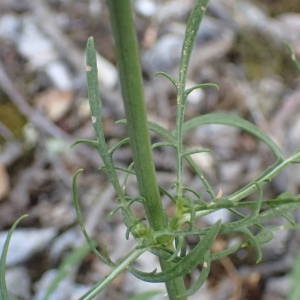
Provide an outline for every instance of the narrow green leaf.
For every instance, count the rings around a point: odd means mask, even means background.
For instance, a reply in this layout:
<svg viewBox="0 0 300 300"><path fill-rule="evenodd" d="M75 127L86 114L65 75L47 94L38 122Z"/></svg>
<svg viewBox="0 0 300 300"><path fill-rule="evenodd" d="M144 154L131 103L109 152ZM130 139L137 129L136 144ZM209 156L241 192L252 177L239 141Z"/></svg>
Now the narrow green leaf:
<svg viewBox="0 0 300 300"><path fill-rule="evenodd" d="M204 260L202 268L200 275L196 281L192 283L191 287L188 288L185 293L184 293L181 295L186 297L191 295L195 293L203 284L208 277L208 276L210 272L211 265L210 256L210 252L208 251L204 256Z"/></svg>
<svg viewBox="0 0 300 300"><path fill-rule="evenodd" d="M122 272L127 269L130 265L132 263L141 255L148 249L139 248L135 248L124 258L117 263L112 270L105 278L101 280L96 284L86 293L78 300L91 300L93 299L113 280Z"/></svg>
<svg viewBox="0 0 300 300"><path fill-rule="evenodd" d="M171 144L173 144L175 148L176 146L176 141L174 137L171 132L158 124L153 122L148 122L148 128L152 131L156 133L164 139Z"/></svg>
<svg viewBox="0 0 300 300"><path fill-rule="evenodd" d="M282 161L277 161L269 167L259 176L253 181L248 184L237 191L226 197L226 198L231 200L232 201L238 201L246 197L252 193L257 189L257 185L263 185L269 182L278 174L288 165L299 159L300 155L300 152L298 152Z"/></svg>
<svg viewBox="0 0 300 300"><path fill-rule="evenodd" d="M190 156L184 156L185 159L189 165L194 171L203 184L206 189L206 191L209 195L211 198L211 200L215 200L216 198L216 196L213 189L211 185L204 175L204 174L201 169L194 161Z"/></svg>
<svg viewBox="0 0 300 300"><path fill-rule="evenodd" d="M83 144L81 143L87 144L97 149L98 147L98 142L96 140L82 139L78 139L78 140L73 143L72 143L70 147L72 148L79 144Z"/></svg>
<svg viewBox="0 0 300 300"><path fill-rule="evenodd" d="M222 199L222 201L213 202L209 203L204 202L200 204L197 204L195 208L197 211L212 210L216 210L224 208L228 209L237 208L245 208L247 207L252 208L257 207L257 200L245 201L240 202L236 202L226 199ZM262 203L263 208L266 209L286 204L294 204L298 202L300 206L300 201L299 197L295 197L293 198L286 198L278 199L264 200Z"/></svg>
<svg viewBox="0 0 300 300"><path fill-rule="evenodd" d="M207 233L204 237L191 251L188 255L182 258L179 262L175 264L171 267L163 272L157 273L147 273L134 269L130 269L133 275L142 280L149 282L164 282L175 279L175 278L183 276L189 273L199 264L204 262L204 255L210 248L220 230L221 226L220 221L213 226L211 228L207 229Z"/></svg>
<svg viewBox="0 0 300 300"><path fill-rule="evenodd" d="M160 147L173 147L174 149L174 145L172 143L166 142L159 142L152 144L152 147L151 145L152 149L154 149Z"/></svg>
<svg viewBox="0 0 300 300"><path fill-rule="evenodd" d="M296 225L297 223L296 219L293 213L291 212L287 212L284 214L282 214L282 218L283 217L292 225Z"/></svg>
<svg viewBox="0 0 300 300"><path fill-rule="evenodd" d="M86 241L90 248L92 252L94 252L97 257L102 261L107 264L112 265L112 261L107 257L104 256L96 249L95 244L89 236L87 232L84 224L84 220L82 215L79 201L78 197L77 184L77 179L81 172L83 172L83 169L78 169L73 176L72 183L72 194L73 204L75 208L77 220L80 226L82 232L86 240Z"/></svg>
<svg viewBox="0 0 300 300"><path fill-rule="evenodd" d="M284 160L284 156L282 152L278 146L264 133L256 126L248 121L241 118L237 116L232 114L218 113L210 113L205 115L197 117L187 121L183 125L183 131L184 133L190 130L200 126L211 124L219 124L232 126L237 127L247 132L256 137L265 143L270 149L278 160L282 161Z"/></svg>
<svg viewBox="0 0 300 300"><path fill-rule="evenodd" d="M131 168L130 167L126 168L119 167L115 167L115 170L123 172L129 175L135 175L135 171Z"/></svg>
<svg viewBox="0 0 300 300"><path fill-rule="evenodd" d="M236 232L240 232L246 236L249 240L247 242L255 247L257 257L256 258L256 263L260 262L262 258L262 251L261 246L259 242L256 238L248 228L238 228L237 227Z"/></svg>
<svg viewBox="0 0 300 300"><path fill-rule="evenodd" d="M15 230L19 223L29 215L23 215L17 219L12 226L8 232L1 254L0 261L0 299L3 300L7 300L11 299L9 295L9 293L7 289L5 277L6 267L6 260L10 241Z"/></svg>
<svg viewBox="0 0 300 300"><path fill-rule="evenodd" d="M160 75L168 79L172 84L175 88L177 91L177 81L174 77L169 74L165 72L157 72L156 71L155 76L159 76Z"/></svg>
<svg viewBox="0 0 300 300"><path fill-rule="evenodd" d="M179 69L180 70L179 75L179 87L184 89L186 80L187 71L192 50L200 24L204 16L209 0L197 0L195 5L191 12L190 16L187 22L186 29L181 56L180 64Z"/></svg>
<svg viewBox="0 0 300 300"><path fill-rule="evenodd" d="M211 254L211 261L219 260L220 258L225 257L231 254L236 252L236 251L242 247L242 243L236 243L236 244L232 246L221 251L216 252Z"/></svg>
<svg viewBox="0 0 300 300"><path fill-rule="evenodd" d="M212 187L208 181L205 177L202 171L197 164L195 164L192 158L188 156L184 156L185 159L191 167L196 173L204 185L206 189L206 190L212 199L216 198ZM156 123L150 122L148 122L148 126L150 130L156 133L167 141L176 148L176 140L170 131L169 131Z"/></svg>
<svg viewBox="0 0 300 300"><path fill-rule="evenodd" d="M207 202L203 200L203 198L198 192L191 188L186 186L185 187L184 185L183 190L191 193L192 194L196 196L197 201L201 203L207 207Z"/></svg>
<svg viewBox="0 0 300 300"><path fill-rule="evenodd" d="M98 77L98 72L96 56L96 51L94 45L94 40L91 36L87 41L86 52L86 69L87 77L88 93L89 103L91 111L92 117L92 123L99 139L104 140L103 132L101 122L102 107L101 106L99 86Z"/></svg>
<svg viewBox="0 0 300 300"><path fill-rule="evenodd" d="M123 192L118 179L111 156L109 152L108 147L106 143L102 125L101 114L102 110L101 106L99 86L98 79L98 73L96 55L96 51L94 45L94 41L92 37L90 37L87 42L86 51L86 64L88 92L89 104L91 112L92 123L96 134L97 140L97 145L99 154L103 161L105 166L106 173L110 181L114 187L117 193L120 201L123 197Z"/></svg>
<svg viewBox="0 0 300 300"><path fill-rule="evenodd" d="M185 241L183 237L181 236L175 238L175 250L173 254L167 258L167 261L170 262L174 261L175 258L179 257L179 256L183 249L185 245Z"/></svg>
<svg viewBox="0 0 300 300"><path fill-rule="evenodd" d="M193 149L187 150L183 152L182 157L190 156L194 154L206 152L210 152L211 150L207 148L203 148L201 149Z"/></svg>
<svg viewBox="0 0 300 300"><path fill-rule="evenodd" d="M267 243L273 239L274 235L271 229L265 228L264 228L255 236L257 241L261 244L263 244Z"/></svg>
<svg viewBox="0 0 300 300"><path fill-rule="evenodd" d="M192 92L197 89L200 89L208 87L212 87L218 89L219 89L219 85L218 84L210 83L205 83L201 84L198 84L192 87L185 90L185 95L187 96Z"/></svg>
<svg viewBox="0 0 300 300"><path fill-rule="evenodd" d="M112 156L114 152L118 149L124 145L128 144L130 140L128 137L126 138L125 138L120 141L115 145L109 149L109 152Z"/></svg>
<svg viewBox="0 0 300 300"><path fill-rule="evenodd" d="M124 178L122 186L125 191L127 184L127 183L129 179L130 174L131 175L135 175L136 177L136 173L134 169L134 162L131 162L127 168L126 167L127 173L124 169L125 174L125 178Z"/></svg>

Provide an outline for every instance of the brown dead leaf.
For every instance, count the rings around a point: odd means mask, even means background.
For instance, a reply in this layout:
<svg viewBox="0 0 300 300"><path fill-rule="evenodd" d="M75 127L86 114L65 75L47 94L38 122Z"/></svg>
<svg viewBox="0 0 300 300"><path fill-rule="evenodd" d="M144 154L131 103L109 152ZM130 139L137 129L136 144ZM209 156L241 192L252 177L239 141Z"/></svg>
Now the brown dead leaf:
<svg viewBox="0 0 300 300"><path fill-rule="evenodd" d="M49 89L44 92L37 95L34 100L34 103L36 107L47 115L49 119L55 122L59 120L66 114L70 107L72 103L73 95L72 91L68 90L63 90L65 91L54 89Z"/></svg>

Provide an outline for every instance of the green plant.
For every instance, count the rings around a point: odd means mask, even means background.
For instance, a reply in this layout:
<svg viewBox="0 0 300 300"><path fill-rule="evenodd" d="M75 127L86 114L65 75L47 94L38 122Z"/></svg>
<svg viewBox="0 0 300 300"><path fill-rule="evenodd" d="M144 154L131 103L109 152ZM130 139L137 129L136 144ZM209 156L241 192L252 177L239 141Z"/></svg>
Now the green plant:
<svg viewBox="0 0 300 300"><path fill-rule="evenodd" d="M6 259L11 238L14 231L18 225L23 219L27 217L27 215L23 215L17 219L11 227L8 233L4 244L3 247L0 258L0 299L3 300L9 300L14 299L14 298L10 296L6 285L5 276Z"/></svg>
<svg viewBox="0 0 300 300"><path fill-rule="evenodd" d="M257 252L257 262L262 258L261 244L272 239L275 228L266 227L262 224L267 219L280 216L285 217L291 224L285 227L297 227L290 211L299 207L300 196L285 193L273 199L264 200L263 187L269 182L288 164L299 162L300 151L286 158L274 142L258 128L249 122L233 115L221 113L211 113L186 121L184 119L187 97L193 90L209 86L218 87L211 83L197 85L191 88L186 88L187 72L192 49L198 29L207 7L209 0L196 0L188 21L181 55L178 79L162 72L157 74L170 80L177 92L176 128L172 132L154 123L146 122L143 90L136 37L130 0L108 0L116 48L119 72L126 115L126 121L119 122L127 125L129 138L124 139L110 149L106 143L101 123L101 105L98 88L96 58L93 39L89 38L86 52L88 91L93 124L96 135L95 141L81 140L77 143L85 142L96 148L103 162L103 168L115 189L119 204L113 212L121 211L128 230L127 235L131 234L136 240L136 247L120 261L113 263L108 256L97 251L85 230L77 196L76 181L79 171L75 175L73 181L74 201L79 222L86 239L100 259L112 266L112 272L81 298L83 300L91 299L125 268L139 279L150 282L165 282L168 294L170 299L185 299L199 288L208 276L211 262L245 247L254 246ZM183 135L190 130L206 124L223 124L237 127L251 134L266 144L274 155L276 161L257 178L242 188L227 196L218 197L202 171L193 160L192 154L210 151L206 149L188 150L183 143ZM176 176L175 189L173 193L165 190L157 183L151 151L149 131L155 132L163 141L152 145L152 149L158 147L173 147L176 152ZM227 209L236 216L236 220L228 223L218 222L210 227L203 228L196 225L197 218L223 208ZM146 273L134 268L133 263L144 251L149 251L158 256L162 271ZM183 184L183 168L186 163L192 168L206 188L209 200ZM117 149L128 142L132 150L133 161L126 170L115 166L112 156ZM237 233L244 235L244 240L218 252L212 252L210 248L218 235L228 235ZM139 189L140 197L132 197L126 193L126 184L122 185L116 171L123 171L128 176L135 175ZM183 281L184 276L192 272L198 264L202 264L202 270L198 279L186 288ZM176 208L173 216L167 216L162 204L162 196L169 197ZM135 217L133 206L135 202L141 202L145 209L145 215L142 219ZM194 248L190 248L186 241L187 236L196 236L199 240ZM248 208L249 214L243 214L239 208ZM248 200L248 195L254 195L254 199Z"/></svg>
<svg viewBox="0 0 300 300"><path fill-rule="evenodd" d="M126 237L132 235L136 241L136 246L120 260L113 262L105 250L99 251L86 231L77 192L77 180L82 170L78 170L73 177L73 197L78 222L90 248L104 264L111 266L110 274L98 282L93 288L79 299L84 300L92 299L123 271L127 270L139 279L150 282L165 282L170 300L184 300L201 286L208 276L212 262L235 252L239 249L251 246L256 248L258 262L262 257L261 245L271 239L277 227L268 227L263 223L268 219L281 216L288 220L287 228L297 228L291 211L299 207L300 196L286 193L279 195L273 199L264 199L264 187L287 165L299 162L300 151L286 158L276 144L255 125L237 116L223 113L211 113L185 121L186 98L194 89L218 86L211 83L199 84L191 88L186 87L187 70L195 38L208 4L208 0L196 0L188 20L181 55L178 78L165 73L158 73L173 84L177 94L176 126L174 130L170 131L156 124L147 121L137 43L130 0L108 0L116 48L119 72L126 115L126 119L118 122L127 126L129 136L110 148L106 142L102 126L100 93L98 83L98 73L93 38L88 39L86 51L88 94L96 140L79 140L74 144L85 143L96 149L103 162L101 170L105 172L115 191L118 204L111 214L121 213L127 229ZM209 151L209 149L188 150L185 146L182 139L188 131L207 124L222 124L240 128L266 144L274 156L274 163L255 179L242 188L226 196L218 196L202 171L192 158L193 154ZM157 182L152 154L152 150L158 147L172 147L176 153L176 178L173 190L169 191L162 187ZM235 215L235 220L227 223L218 222L208 227L199 226L197 220L202 216L207 215L220 209L226 209ZM157 256L161 266L161 271L143 272L134 267L135 260L147 250ZM186 165L190 166L206 189L207 195L202 195L185 185L183 179L183 170ZM116 167L113 157L114 152L125 144L129 144L132 150L133 162L126 168ZM214 253L211 248L217 236L240 234L244 239ZM126 177L135 176L139 191L139 197L129 195L126 190L127 179L121 181L118 172L123 172ZM196 266L202 267L199 277L187 288L184 283L184 276L193 272ZM173 216L167 215L162 202L163 198L169 198L175 207ZM137 202L142 204L146 212L143 218L137 217L133 209ZM161 141L151 145L149 135L150 130L160 137ZM198 242L194 247L190 247L186 238L191 236L197 238ZM1 262L1 269L4 273L4 264L9 238ZM6 291L4 277L0 281L2 287ZM8 293L4 292L4 299L8 299ZM252 199L247 198L252 194ZM101 244L100 249L105 249ZM246 209L248 213L242 212Z"/></svg>

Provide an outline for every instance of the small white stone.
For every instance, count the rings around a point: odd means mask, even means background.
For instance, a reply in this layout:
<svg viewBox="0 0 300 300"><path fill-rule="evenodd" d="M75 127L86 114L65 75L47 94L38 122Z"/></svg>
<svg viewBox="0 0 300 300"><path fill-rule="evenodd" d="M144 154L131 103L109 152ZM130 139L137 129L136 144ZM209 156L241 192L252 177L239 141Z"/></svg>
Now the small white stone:
<svg viewBox="0 0 300 300"><path fill-rule="evenodd" d="M153 1L149 0L139 0L135 2L135 7L137 11L137 12L146 17L150 17L154 15L157 9L157 6Z"/></svg>
<svg viewBox="0 0 300 300"><path fill-rule="evenodd" d="M6 38L12 40L16 40L18 37L18 29L20 26L20 20L17 16L10 14L6 14L8 15L3 15L0 19L0 37Z"/></svg>
<svg viewBox="0 0 300 300"><path fill-rule="evenodd" d="M57 60L46 65L45 70L46 73L53 83L58 89L65 90L71 90L72 88L72 83L71 76L68 70L64 64L61 61Z"/></svg>
<svg viewBox="0 0 300 300"><path fill-rule="evenodd" d="M42 229L19 229L15 230L12 236L9 248L7 259L7 265L12 266L23 262L30 258L36 253L46 248L49 244L56 234L57 230L53 228L46 228ZM1 253L7 236L7 232L0 232L0 253Z"/></svg>

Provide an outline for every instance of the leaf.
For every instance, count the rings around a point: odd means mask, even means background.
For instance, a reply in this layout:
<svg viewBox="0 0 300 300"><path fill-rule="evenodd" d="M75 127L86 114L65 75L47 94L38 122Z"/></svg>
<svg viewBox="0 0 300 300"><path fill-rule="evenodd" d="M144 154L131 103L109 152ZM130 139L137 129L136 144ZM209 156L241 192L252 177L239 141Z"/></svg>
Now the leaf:
<svg viewBox="0 0 300 300"><path fill-rule="evenodd" d="M129 175L135 175L135 171L130 168L131 167L125 168L119 167L115 167L115 170L123 172Z"/></svg>
<svg viewBox="0 0 300 300"><path fill-rule="evenodd" d="M300 152L298 152L293 155L282 161L277 161L272 165L269 167L259 176L254 180L248 184L237 191L226 197L228 199L232 201L239 201L239 200L244 198L252 193L256 190L258 185L262 185L267 183L271 181L276 175L280 173L282 169L283 169L289 164L294 162L294 160L298 159L300 156Z"/></svg>
<svg viewBox="0 0 300 300"><path fill-rule="evenodd" d="M206 189L207 194L208 193L212 200L216 199L216 196L211 185L204 175L201 169L194 161L191 157L187 156L184 157L187 162L197 175L203 184Z"/></svg>
<svg viewBox="0 0 300 300"><path fill-rule="evenodd" d="M208 229L206 234L196 246L192 249L188 255L184 257L177 263L163 272L157 273L148 273L144 272L134 269L130 269L131 273L138 278L144 281L151 282L164 282L175 279L175 278L183 276L189 273L199 264L204 262L204 255L210 248L220 230L221 226L220 221L213 226Z"/></svg>
<svg viewBox="0 0 300 300"><path fill-rule="evenodd" d="M91 112L92 123L97 137L98 147L98 151L100 156L104 162L105 166L106 173L111 183L114 187L119 198L122 199L123 197L123 192L118 179L111 156L109 152L108 147L106 143L104 134L102 126L101 114L102 110L101 105L99 88L98 79L98 73L96 57L96 51L94 45L94 41L92 37L90 37L87 42L86 51L87 78L89 104Z"/></svg>
<svg viewBox="0 0 300 300"><path fill-rule="evenodd" d="M159 76L160 75L168 79L172 84L175 88L177 91L177 81L174 77L169 74L165 72L157 72L156 71L155 76Z"/></svg>
<svg viewBox="0 0 300 300"><path fill-rule="evenodd" d="M205 115L197 117L187 121L183 125L183 131L184 133L190 130L200 126L211 124L219 124L232 126L237 127L251 134L259 139L265 143L271 150L275 156L278 160L282 161L284 160L284 156L282 152L278 146L264 133L256 126L248 121L241 118L237 116L232 114L218 113L210 113Z"/></svg>
<svg viewBox="0 0 300 300"><path fill-rule="evenodd" d="M159 142L152 144L151 148L152 146L152 150L153 149L160 147L174 147L174 144L166 142Z"/></svg>
<svg viewBox="0 0 300 300"><path fill-rule="evenodd" d="M131 140L127 137L128 138L125 138L120 141L115 145L109 149L109 152L112 156L114 152L118 149L124 145L128 144L130 141Z"/></svg>
<svg viewBox="0 0 300 300"><path fill-rule="evenodd" d="M92 117L92 123L94 127L97 134L97 137L103 140L104 136L103 137L103 132L101 124L101 117L102 109L101 105L99 88L98 77L98 73L96 55L96 51L94 45L94 40L91 36L87 41L86 52L86 71L87 77L88 93L89 103L91 111Z"/></svg>
<svg viewBox="0 0 300 300"><path fill-rule="evenodd" d="M194 154L206 152L210 152L211 150L207 148L203 148L201 149L193 149L187 150L183 152L182 157L190 156Z"/></svg>
<svg viewBox="0 0 300 300"><path fill-rule="evenodd" d="M109 265L112 265L112 261L107 257L104 256L96 249L95 244L89 236L87 232L84 224L84 220L82 215L79 201L78 197L77 186L77 179L81 172L83 172L83 169L78 169L73 176L72 181L72 194L73 204L75 208L77 220L80 226L82 232L85 238L87 243L89 246L91 250L100 260Z"/></svg>
<svg viewBox="0 0 300 300"><path fill-rule="evenodd" d="M192 283L191 287L189 287L182 295L181 293L181 297L186 297L191 295L195 293L203 284L208 277L208 276L210 272L211 263L210 258L210 253L209 251L205 254L204 259L204 261L202 269L200 275L196 281Z"/></svg>
<svg viewBox="0 0 300 300"><path fill-rule="evenodd" d="M179 73L179 81L178 85L181 90L185 85L188 66L192 50L200 24L204 16L209 0L196 0L196 4L192 10L187 22L182 51L179 68L180 72Z"/></svg>
<svg viewBox="0 0 300 300"><path fill-rule="evenodd" d="M29 215L23 215L17 219L11 227L9 231L8 232L1 254L0 261L0 299L7 300L11 299L8 292L6 284L5 276L6 266L6 260L10 241L15 230L19 223Z"/></svg>
<svg viewBox="0 0 300 300"><path fill-rule="evenodd" d="M153 122L148 122L148 126L150 130L156 133L167 141L171 144L173 144L175 148L176 146L176 140L170 131L166 129L158 124Z"/></svg>
<svg viewBox="0 0 300 300"><path fill-rule="evenodd" d="M221 258L229 255L236 252L240 247L241 249L242 243L236 243L236 244L228 248L221 251L217 252L211 254L211 261L217 260Z"/></svg>
<svg viewBox="0 0 300 300"><path fill-rule="evenodd" d="M82 296L81 296L79 300L90 300L95 299L96 294L97 295L112 281L122 272L127 269L130 265L132 263L141 255L147 250L146 248L142 248L136 247L136 248L132 250L129 254L119 261L118 262L113 268L111 272L104 278L97 283L86 293Z"/></svg>
<svg viewBox="0 0 300 300"><path fill-rule="evenodd" d="M274 235L272 231L273 230L271 230L267 228L264 228L255 236L257 240L260 244L264 244L267 243L273 239Z"/></svg>
<svg viewBox="0 0 300 300"><path fill-rule="evenodd" d="M219 89L219 85L218 84L210 83L205 83L201 84L198 84L192 87L185 90L185 95L187 96L192 92L197 89L201 89L207 87L213 87L217 89Z"/></svg>
<svg viewBox="0 0 300 300"><path fill-rule="evenodd" d="M150 130L156 133L160 136L166 140L175 148L176 148L176 140L170 131L169 131L156 123L150 122L148 122L148 126ZM206 189L206 190L213 200L216 198L212 187L208 181L205 177L201 169L196 165L191 157L187 156L184 157L188 163L194 170L204 185Z"/></svg>
<svg viewBox="0 0 300 300"><path fill-rule="evenodd" d="M256 238L248 228L239 228L235 230L238 232L240 232L249 238L248 243L252 244L255 247L256 251L257 258L256 259L256 263L260 262L262 258L262 251L261 246L259 242Z"/></svg>
<svg viewBox="0 0 300 300"><path fill-rule="evenodd" d="M98 141L94 140L84 139L78 139L78 140L73 143L72 143L70 147L72 148L76 146L77 145L82 143L87 144L97 149L98 147Z"/></svg>

